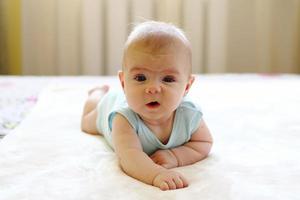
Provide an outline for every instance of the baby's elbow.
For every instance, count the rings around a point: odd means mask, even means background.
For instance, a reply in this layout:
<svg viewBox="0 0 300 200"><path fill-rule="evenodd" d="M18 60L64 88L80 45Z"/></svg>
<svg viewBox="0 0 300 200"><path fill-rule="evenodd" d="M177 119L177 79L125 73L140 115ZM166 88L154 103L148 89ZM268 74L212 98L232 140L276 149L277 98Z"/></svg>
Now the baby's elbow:
<svg viewBox="0 0 300 200"><path fill-rule="evenodd" d="M212 148L213 142L212 141L210 142L206 142L205 145L203 145L199 153L204 157L202 158L204 158L208 157L210 153Z"/></svg>
<svg viewBox="0 0 300 200"><path fill-rule="evenodd" d="M208 156L209 156L212 146L213 143L209 141L198 141L200 142L195 142L186 144L186 146L187 146L192 149L197 153L197 161L201 160L207 157Z"/></svg>
<svg viewBox="0 0 300 200"><path fill-rule="evenodd" d="M207 139L206 144L204 152L206 155L207 157L210 153L213 145L213 138L210 136L208 140Z"/></svg>
<svg viewBox="0 0 300 200"><path fill-rule="evenodd" d="M209 142L208 141L207 149L205 153L206 153L206 155L207 157L210 153L213 145L213 141Z"/></svg>

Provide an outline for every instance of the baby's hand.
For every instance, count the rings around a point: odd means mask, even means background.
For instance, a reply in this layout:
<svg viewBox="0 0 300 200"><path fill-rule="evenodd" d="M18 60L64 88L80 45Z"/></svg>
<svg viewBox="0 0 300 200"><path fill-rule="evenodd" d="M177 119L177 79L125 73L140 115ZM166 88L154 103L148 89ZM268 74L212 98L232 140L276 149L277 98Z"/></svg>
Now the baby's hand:
<svg viewBox="0 0 300 200"><path fill-rule="evenodd" d="M188 182L187 181L180 173L174 171L168 170L166 170L161 172L157 175L156 176L153 181L153 185L161 189L162 190L167 190L178 189L183 188L188 186Z"/></svg>
<svg viewBox="0 0 300 200"><path fill-rule="evenodd" d="M153 162L164 167L168 169L173 168L178 166L178 162L176 157L175 156L171 151L171 150L166 149L168 150L158 150L153 154L149 157L153 160Z"/></svg>

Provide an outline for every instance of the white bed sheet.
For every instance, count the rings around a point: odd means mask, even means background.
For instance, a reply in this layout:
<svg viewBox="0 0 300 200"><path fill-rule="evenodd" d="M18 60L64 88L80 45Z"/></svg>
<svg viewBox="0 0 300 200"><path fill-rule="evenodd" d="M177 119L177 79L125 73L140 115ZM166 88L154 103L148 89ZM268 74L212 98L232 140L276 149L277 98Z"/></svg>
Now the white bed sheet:
<svg viewBox="0 0 300 200"><path fill-rule="evenodd" d="M21 199L38 200L45 199L66 200L121 199L125 200L162 199L220 199L225 200L292 199L300 199L300 162L299 158L300 146L300 77L291 75L271 76L243 75L207 75L197 77L190 94L201 105L204 112L204 117L214 137L214 144L210 157L196 164L175 169L185 175L190 183L189 187L183 189L170 191L161 191L157 188L142 183L126 175L121 171L115 154L108 146L102 137L85 134L80 131L80 116L88 88L105 83L118 87L117 77L79 77L75 78L67 77L54 79L49 86L43 91L37 104L33 111L21 124L18 128L0 141L0 200L17 200Z"/></svg>

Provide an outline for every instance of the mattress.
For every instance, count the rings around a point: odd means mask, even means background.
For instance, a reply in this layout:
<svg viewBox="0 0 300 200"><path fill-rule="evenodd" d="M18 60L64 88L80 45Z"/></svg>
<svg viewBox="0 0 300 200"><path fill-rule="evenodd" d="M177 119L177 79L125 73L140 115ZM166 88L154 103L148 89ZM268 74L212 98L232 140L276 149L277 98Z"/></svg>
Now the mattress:
<svg viewBox="0 0 300 200"><path fill-rule="evenodd" d="M13 76L0 76L0 139L12 131L29 113L36 103L39 92L44 88L51 79L51 77L33 77L27 76L23 77Z"/></svg>
<svg viewBox="0 0 300 200"><path fill-rule="evenodd" d="M21 123L0 141L0 200L14 200L25 199L36 200L45 199L66 200L123 199L127 200L160 199L211 199L234 200L286 199L290 200L300 199L300 161L299 157L300 147L300 75L261 75L249 74L243 75L225 74L223 75L198 75L189 95L201 105L206 122L212 133L215 142L208 158L195 164L173 169L184 174L190 183L187 188L168 191L164 191L136 180L126 175L120 168L116 155L101 136L87 135L80 130L80 119L83 106L89 88L103 84L109 84L113 87L120 87L116 77L53 77L47 80L39 93L37 102Z"/></svg>

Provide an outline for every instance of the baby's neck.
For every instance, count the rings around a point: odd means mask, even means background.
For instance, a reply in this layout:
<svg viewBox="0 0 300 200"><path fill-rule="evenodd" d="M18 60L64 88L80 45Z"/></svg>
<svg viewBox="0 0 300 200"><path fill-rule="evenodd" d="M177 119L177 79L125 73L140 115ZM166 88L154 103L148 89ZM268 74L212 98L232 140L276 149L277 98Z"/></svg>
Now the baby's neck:
<svg viewBox="0 0 300 200"><path fill-rule="evenodd" d="M171 115L165 118L158 119L152 120L154 119L146 119L142 117L141 118L143 121L147 126L152 126L150 127L155 126L159 127L162 126L166 126L168 124L173 124L173 120L175 115L175 113L174 111Z"/></svg>
<svg viewBox="0 0 300 200"><path fill-rule="evenodd" d="M163 144L166 144L168 141L172 131L175 114L175 111L171 116L165 119L157 120L143 120L145 124L156 136Z"/></svg>

